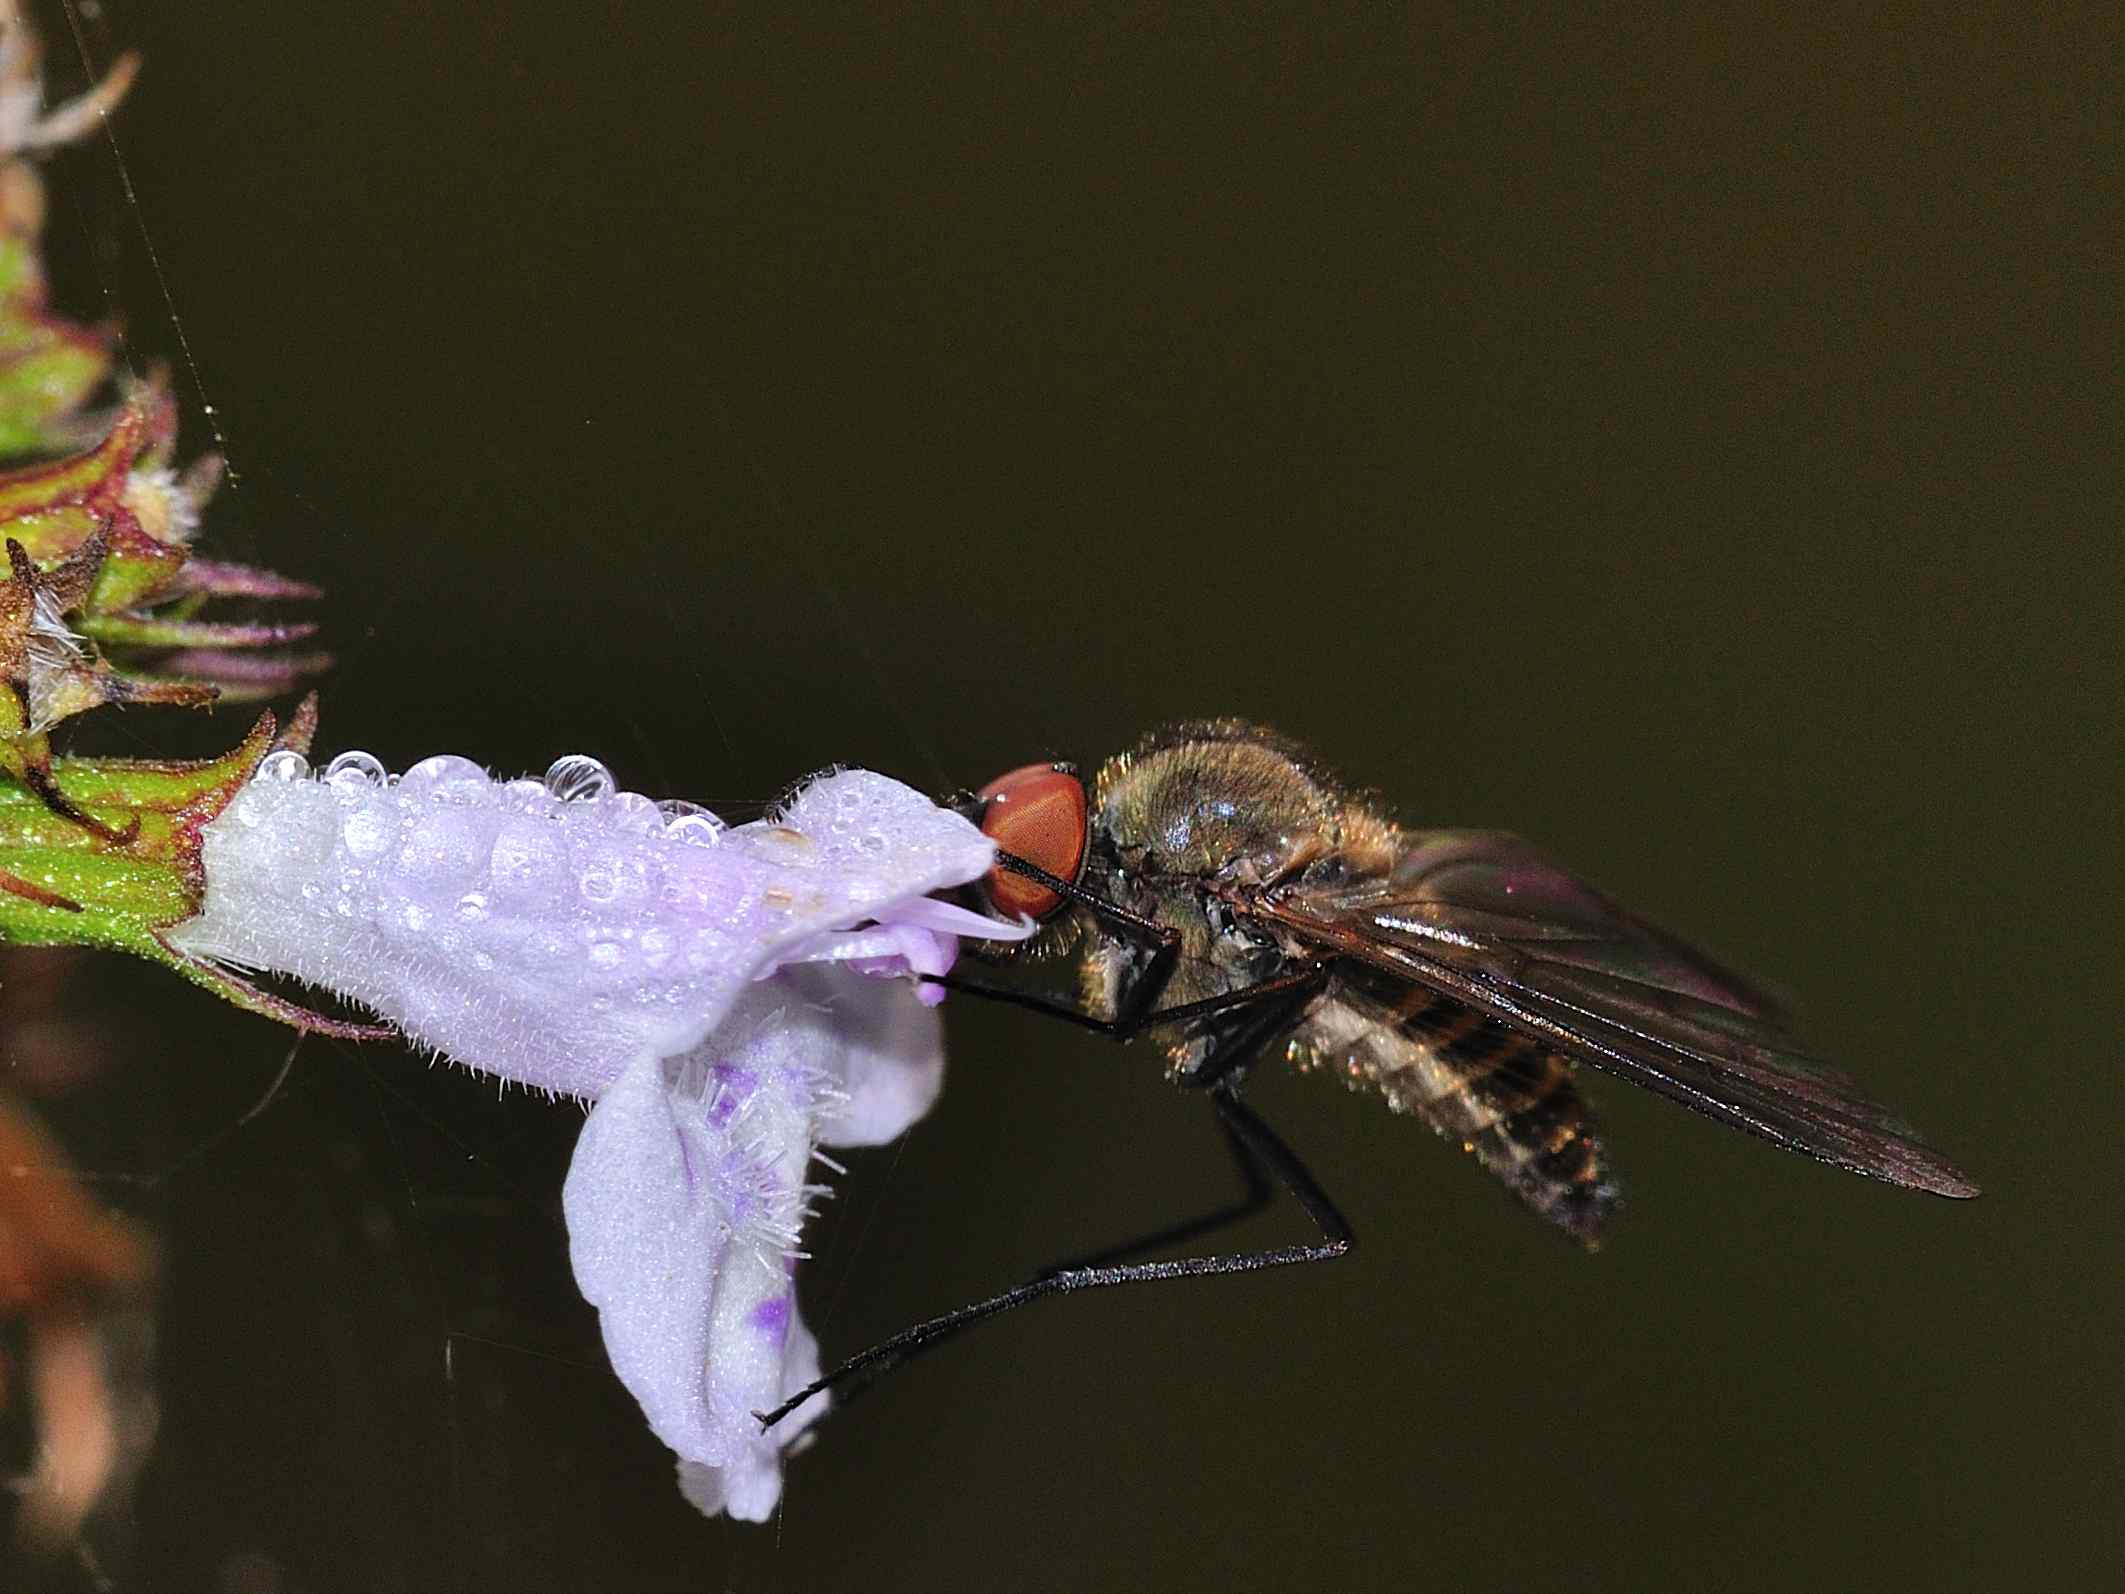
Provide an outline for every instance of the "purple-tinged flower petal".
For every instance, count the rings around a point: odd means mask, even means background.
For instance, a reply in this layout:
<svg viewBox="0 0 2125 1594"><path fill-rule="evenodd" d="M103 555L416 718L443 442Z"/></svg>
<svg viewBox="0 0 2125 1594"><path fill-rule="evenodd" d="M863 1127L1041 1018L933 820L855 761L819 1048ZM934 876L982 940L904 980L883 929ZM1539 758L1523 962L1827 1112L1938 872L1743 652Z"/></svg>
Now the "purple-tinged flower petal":
<svg viewBox="0 0 2125 1594"><path fill-rule="evenodd" d="M467 759L427 759L393 784L368 754L342 754L317 779L293 749L275 752L204 836L205 910L168 937L188 956L290 974L369 1004L418 1040L478 1069L594 1099L563 1194L577 1282L595 1305L614 1368L681 1465L681 1487L701 1508L761 1521L779 1500L783 1451L827 1405L821 1396L763 1436L755 1417L818 1377L817 1345L797 1316L792 1269L815 1187L806 1181L818 1144L875 1145L900 1133L935 1102L944 1064L934 988L859 977L858 972L935 975L950 969L962 933L1007 940L1030 932L927 898L978 878L992 865L994 846L963 818L881 775L845 770L809 784L776 820L725 831L621 792L592 760L564 760L541 782L496 783Z"/></svg>
<svg viewBox="0 0 2125 1594"><path fill-rule="evenodd" d="M781 1455L827 1404L818 1396L766 1435L754 1417L818 1377L817 1345L797 1316L791 1265L814 1188L806 1182L814 1144L875 1144L899 1133L935 1101L944 1063L938 1021L905 989L810 966L749 990L704 1044L680 1058L636 1057L593 1109L581 1135L563 1195L578 1286L596 1307L613 1368L641 1405L654 1432L681 1457L682 1488L701 1509L762 1521L779 1498Z"/></svg>
<svg viewBox="0 0 2125 1594"><path fill-rule="evenodd" d="M816 1137L821 1144L837 1147L879 1146L897 1137L928 1112L941 1092L945 1059L941 1021L934 1008L904 983L855 978L831 967L809 967L784 974L793 989L813 1003L832 1033L835 1050L831 1076L842 1099L825 1102L817 1118Z"/></svg>
<svg viewBox="0 0 2125 1594"><path fill-rule="evenodd" d="M778 822L739 826L706 845L636 821L633 805L614 799L556 802L534 783L387 784L376 760L348 753L319 779L255 780L205 834L206 909L170 934L180 952L242 968L280 971L365 1003L425 1044L480 1070L575 1095L598 1096L636 1054L677 1055L700 1043L759 971L812 937L880 918L901 902L980 877L994 848L969 822L887 777L851 769L805 787Z"/></svg>
<svg viewBox="0 0 2125 1594"><path fill-rule="evenodd" d="M924 978L946 975L956 961L960 937L1006 942L1025 939L1038 931L1032 920L999 921L930 897L904 898L881 911L875 923L853 930L829 932L809 937L780 953L772 966L756 977L765 978L776 969L806 963L840 963L857 973L879 978L915 976L918 999L931 1006L942 1003L947 989Z"/></svg>
<svg viewBox="0 0 2125 1594"><path fill-rule="evenodd" d="M740 1037L728 1050L715 1043L681 1059L638 1056L590 1113L563 1190L572 1261L582 1293L596 1306L613 1369L641 1405L652 1429L687 1464L724 1473L730 1511L749 1520L764 1519L779 1494L780 1452L827 1403L812 1401L769 1436L761 1433L753 1412L771 1407L817 1374L816 1349L797 1325L789 1260L810 1192L805 1183L811 1119L827 1086L820 1065L831 1057L831 1034L823 1026L780 1022L791 993L762 988L742 1001L726 1034Z"/></svg>

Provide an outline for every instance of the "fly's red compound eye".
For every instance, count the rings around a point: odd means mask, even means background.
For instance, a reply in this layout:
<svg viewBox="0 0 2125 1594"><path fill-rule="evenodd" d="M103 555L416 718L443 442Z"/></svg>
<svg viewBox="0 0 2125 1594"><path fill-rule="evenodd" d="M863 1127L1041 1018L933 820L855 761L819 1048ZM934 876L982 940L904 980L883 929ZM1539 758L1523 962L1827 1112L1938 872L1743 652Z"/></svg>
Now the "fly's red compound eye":
<svg viewBox="0 0 2125 1594"><path fill-rule="evenodd" d="M998 847L1074 884L1083 865L1087 834L1087 799L1083 784L1073 771L1046 763L1017 768L989 783L977 794L983 802L981 829ZM999 867L991 869L984 883L991 902L1000 913L1043 919L1055 912L1064 899L1054 891L1030 879Z"/></svg>

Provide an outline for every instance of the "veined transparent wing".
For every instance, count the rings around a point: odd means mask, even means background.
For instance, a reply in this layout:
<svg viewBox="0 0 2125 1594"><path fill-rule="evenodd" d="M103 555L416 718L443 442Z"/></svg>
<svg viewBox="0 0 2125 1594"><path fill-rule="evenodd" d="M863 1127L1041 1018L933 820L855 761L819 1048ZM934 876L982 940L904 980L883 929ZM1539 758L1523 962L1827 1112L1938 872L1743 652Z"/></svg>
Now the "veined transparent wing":
<svg viewBox="0 0 2125 1594"><path fill-rule="evenodd" d="M1950 1197L1973 1197L1979 1187L1845 1074L1800 1050L1776 1001L1702 954L1636 918L1546 861L1523 840L1498 831L1414 831L1398 864L1383 876L1310 885L1302 880L1234 901L1240 910L1331 952L1407 978L1547 1042L1574 1059L1632 1081L1728 1125L1863 1175Z"/></svg>

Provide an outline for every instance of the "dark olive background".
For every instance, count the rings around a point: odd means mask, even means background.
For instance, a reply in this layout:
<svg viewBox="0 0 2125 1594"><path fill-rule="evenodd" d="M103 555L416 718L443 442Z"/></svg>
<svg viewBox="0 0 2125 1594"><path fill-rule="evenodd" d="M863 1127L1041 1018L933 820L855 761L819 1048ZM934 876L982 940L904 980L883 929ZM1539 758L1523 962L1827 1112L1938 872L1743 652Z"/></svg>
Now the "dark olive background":
<svg viewBox="0 0 2125 1594"><path fill-rule="evenodd" d="M1252 1094L1347 1205L1362 1247L1337 1267L1057 1303L998 1324L901 1376L823 1431L768 1528L704 1522L683 1506L568 1277L557 1193L579 1114L390 1052L307 1042L269 1111L127 1199L161 1234L155 1452L100 1550L120 1589L410 1590L2083 1588L2118 1569L2118 1163L2118 105L2093 7L1738 8L1693 20L1616 7L1515 22L1486 7L273 6L199 1L107 10L86 36L149 57L117 132L138 213L106 145L65 159L53 243L75 309L125 312L137 346L217 410L240 481L211 512L213 543L323 580L335 646L324 741L404 762L446 748L516 771L581 748L651 793L761 799L830 760L869 764L940 791L1037 756L1095 760L1166 717L1232 711L1279 725L1417 821L1505 825L1799 997L1814 1037L1967 1162L1989 1192L1960 1206L1844 1177L1596 1081L1632 1206L1591 1259L1529 1221L1451 1147L1328 1084L1264 1073ZM1090 1246L1210 1204L1230 1181L1206 1116L1138 1052L961 1002L944 1102L900 1147L861 1156L820 1230L807 1309L832 1355ZM229 1126L273 1078L288 1037L142 968L92 986L138 1012L139 1043L64 1113L97 1171L162 1170ZM138 715L118 729L131 747L203 746L236 731ZM1304 1228L1282 1208L1245 1234L1271 1244ZM59 21L54 73L81 76Z"/></svg>

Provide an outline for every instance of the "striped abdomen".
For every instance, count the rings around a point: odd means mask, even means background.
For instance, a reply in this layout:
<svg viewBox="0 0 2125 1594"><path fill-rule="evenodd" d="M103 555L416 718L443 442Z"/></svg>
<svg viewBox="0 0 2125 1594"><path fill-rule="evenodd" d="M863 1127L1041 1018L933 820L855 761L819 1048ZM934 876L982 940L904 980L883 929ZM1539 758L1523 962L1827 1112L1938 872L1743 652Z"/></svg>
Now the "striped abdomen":
<svg viewBox="0 0 2125 1594"><path fill-rule="evenodd" d="M1458 1141L1534 1210L1591 1247L1619 1199L1592 1117L1575 1084L1573 1063L1554 1050L1443 995L1398 981L1361 974L1340 980L1291 1041L1291 1057L1303 1067L1333 1070L1355 1087L1376 1088L1395 1110L1415 1114L1442 1135Z"/></svg>

